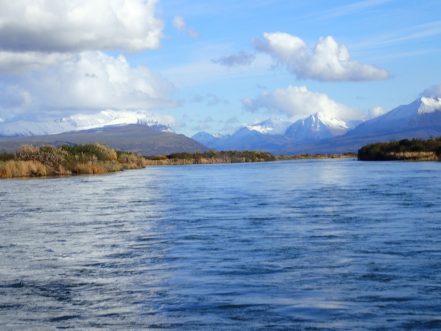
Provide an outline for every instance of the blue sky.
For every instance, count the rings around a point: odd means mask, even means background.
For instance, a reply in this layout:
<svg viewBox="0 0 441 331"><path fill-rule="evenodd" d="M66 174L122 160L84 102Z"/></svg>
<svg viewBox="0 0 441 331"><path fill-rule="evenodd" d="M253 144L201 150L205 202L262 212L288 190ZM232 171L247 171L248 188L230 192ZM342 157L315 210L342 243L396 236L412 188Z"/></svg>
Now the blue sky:
<svg viewBox="0 0 441 331"><path fill-rule="evenodd" d="M140 18L127 9L127 16L134 15L128 24L138 24L137 19L149 20L149 27L138 30L129 28L129 32L101 30L90 43L54 34L53 42L38 44L39 39L17 23L12 22L9 31L0 25L0 39L4 53L12 53L22 56L41 52L45 59L54 57L53 61L45 60L36 67L23 62L18 65L4 60L7 55L0 54L0 84L6 92L0 93L0 117L4 122L30 118L52 117L107 108L143 110L173 116L175 130L190 135L198 131L227 132L243 124L256 122L271 117L293 120L321 107L326 113L327 107L334 108L334 116L343 116L344 109L352 109L352 117L365 117L375 107L387 110L412 101L426 88L441 83L441 2L437 0L412 1L408 0L384 0L336 1L332 0L280 1L276 0L232 1L163 0L157 2L137 0L129 0L136 10L144 10L145 16ZM86 52L99 52L108 57L100 61L104 69L122 64L114 61L122 55L130 72L127 84L142 81L154 90L148 97L151 102L146 104L137 91L126 90L124 97L107 98L114 100L108 104L93 98L81 98L85 102L77 102L78 94L64 96L65 104L45 94L35 81L54 81L54 76L68 86L62 89L76 88L78 84L68 84L69 80L80 79L67 69L68 56L77 56L83 59L76 61L94 72L95 57L82 57ZM349 53L349 66L343 72L327 67L336 60L326 54L334 44ZM286 53L285 44L306 45L304 57L298 57L298 48ZM103 84L92 87L106 99L106 92L115 95L114 85L100 89ZM330 37L319 55L315 54L314 47L325 37ZM137 42L140 34L153 32L152 42ZM54 12L72 10L62 6L37 8ZM9 36L18 31L23 40L20 44L11 42ZM17 22L21 19L13 8L4 11ZM241 59L243 63L228 66L220 63ZM90 28L99 30L100 26L97 18ZM33 18L25 17L25 23L32 26ZM118 42L103 42L114 35ZM87 20L94 20L94 15L87 15ZM69 27L75 32L78 26ZM91 8L81 8L86 13ZM58 29L55 24L50 31ZM88 76L99 75L99 71ZM18 96L21 101L14 103Z"/></svg>

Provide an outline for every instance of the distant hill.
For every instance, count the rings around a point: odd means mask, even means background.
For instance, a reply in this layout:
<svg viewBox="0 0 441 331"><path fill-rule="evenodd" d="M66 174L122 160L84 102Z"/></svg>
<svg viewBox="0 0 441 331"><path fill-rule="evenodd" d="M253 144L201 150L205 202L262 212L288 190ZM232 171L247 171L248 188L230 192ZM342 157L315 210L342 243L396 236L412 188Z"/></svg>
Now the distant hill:
<svg viewBox="0 0 441 331"><path fill-rule="evenodd" d="M95 143L104 144L116 149L138 153L145 155L163 155L181 152L202 152L208 150L205 146L183 135L165 131L158 127L150 127L146 125L136 124L116 126L107 126L102 128L48 135L21 137L0 137L0 151L13 152L21 145L26 144L40 145L49 144L57 146L66 144L71 145Z"/></svg>

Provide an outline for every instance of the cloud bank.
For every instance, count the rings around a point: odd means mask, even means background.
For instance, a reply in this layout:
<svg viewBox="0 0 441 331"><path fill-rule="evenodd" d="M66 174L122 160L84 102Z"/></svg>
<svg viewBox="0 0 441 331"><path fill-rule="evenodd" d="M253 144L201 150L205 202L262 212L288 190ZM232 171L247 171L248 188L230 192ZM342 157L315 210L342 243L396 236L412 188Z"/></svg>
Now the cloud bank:
<svg viewBox="0 0 441 331"><path fill-rule="evenodd" d="M156 0L68 0L14 0L14 1L0 1L0 47L3 51L26 52L75 52L87 50L112 50L116 49L134 51L159 48L163 25L162 21L155 17Z"/></svg>
<svg viewBox="0 0 441 331"><path fill-rule="evenodd" d="M263 38L259 39L254 43L257 50L268 54L280 64L284 66L299 79L310 79L322 81L355 81L378 80L388 79L389 75L388 72L374 66L357 62L351 59L348 49L344 45L337 43L333 37L329 36L320 39L314 47L310 48L303 40L296 36L286 33L277 32L275 33L264 33Z"/></svg>
<svg viewBox="0 0 441 331"><path fill-rule="evenodd" d="M174 88L168 81L145 67L131 67L124 56L112 57L98 51L84 52L73 55L67 60L48 66L44 69L20 75L15 79L14 83L4 84L1 89L0 98L0 117L5 119L15 115L37 113L42 116L51 115L57 116L79 112L95 112L102 109L127 110L139 109L146 110L174 106L175 104L171 97Z"/></svg>
<svg viewBox="0 0 441 331"><path fill-rule="evenodd" d="M172 96L174 88L172 84L161 76L145 67L132 67L124 56L109 55L103 52L107 50L126 51L137 51L159 48L162 36L163 22L155 16L156 0L38 0L32 1L22 0L0 1L0 75L0 117L4 122L40 118L59 118L76 114L94 114L105 109L120 111L139 110L143 111L175 106Z"/></svg>
<svg viewBox="0 0 441 331"><path fill-rule="evenodd" d="M257 111L263 109L287 115L292 120L301 119L317 112L322 112L336 118L344 120L353 120L361 118L362 114L356 109L345 105L334 100L324 93L310 91L306 86L289 86L286 88L282 88L271 91L267 91L260 93L257 97L243 100L243 105L247 111Z"/></svg>

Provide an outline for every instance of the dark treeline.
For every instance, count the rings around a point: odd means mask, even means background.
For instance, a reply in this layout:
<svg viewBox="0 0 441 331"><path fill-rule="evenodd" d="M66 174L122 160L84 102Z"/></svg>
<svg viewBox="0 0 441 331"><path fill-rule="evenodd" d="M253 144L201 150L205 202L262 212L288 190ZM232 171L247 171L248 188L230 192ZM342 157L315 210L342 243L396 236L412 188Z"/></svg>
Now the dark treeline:
<svg viewBox="0 0 441 331"><path fill-rule="evenodd" d="M441 137L435 138L425 140L419 139L413 139L411 140L405 139L398 141L387 142L370 144L363 147L358 151L358 159L366 161L397 160L441 160Z"/></svg>

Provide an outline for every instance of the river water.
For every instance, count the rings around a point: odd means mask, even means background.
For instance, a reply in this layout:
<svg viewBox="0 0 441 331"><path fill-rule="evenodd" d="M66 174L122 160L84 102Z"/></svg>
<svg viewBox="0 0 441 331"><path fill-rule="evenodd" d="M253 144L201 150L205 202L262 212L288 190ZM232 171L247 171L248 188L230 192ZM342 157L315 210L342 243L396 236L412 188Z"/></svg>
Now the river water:
<svg viewBox="0 0 441 331"><path fill-rule="evenodd" d="M441 329L441 163L363 162L352 160L308 160L253 164L155 167L102 176L0 181L0 324L2 330L73 328L84 329L175 329L182 330L327 329L332 330L383 329Z"/></svg>

